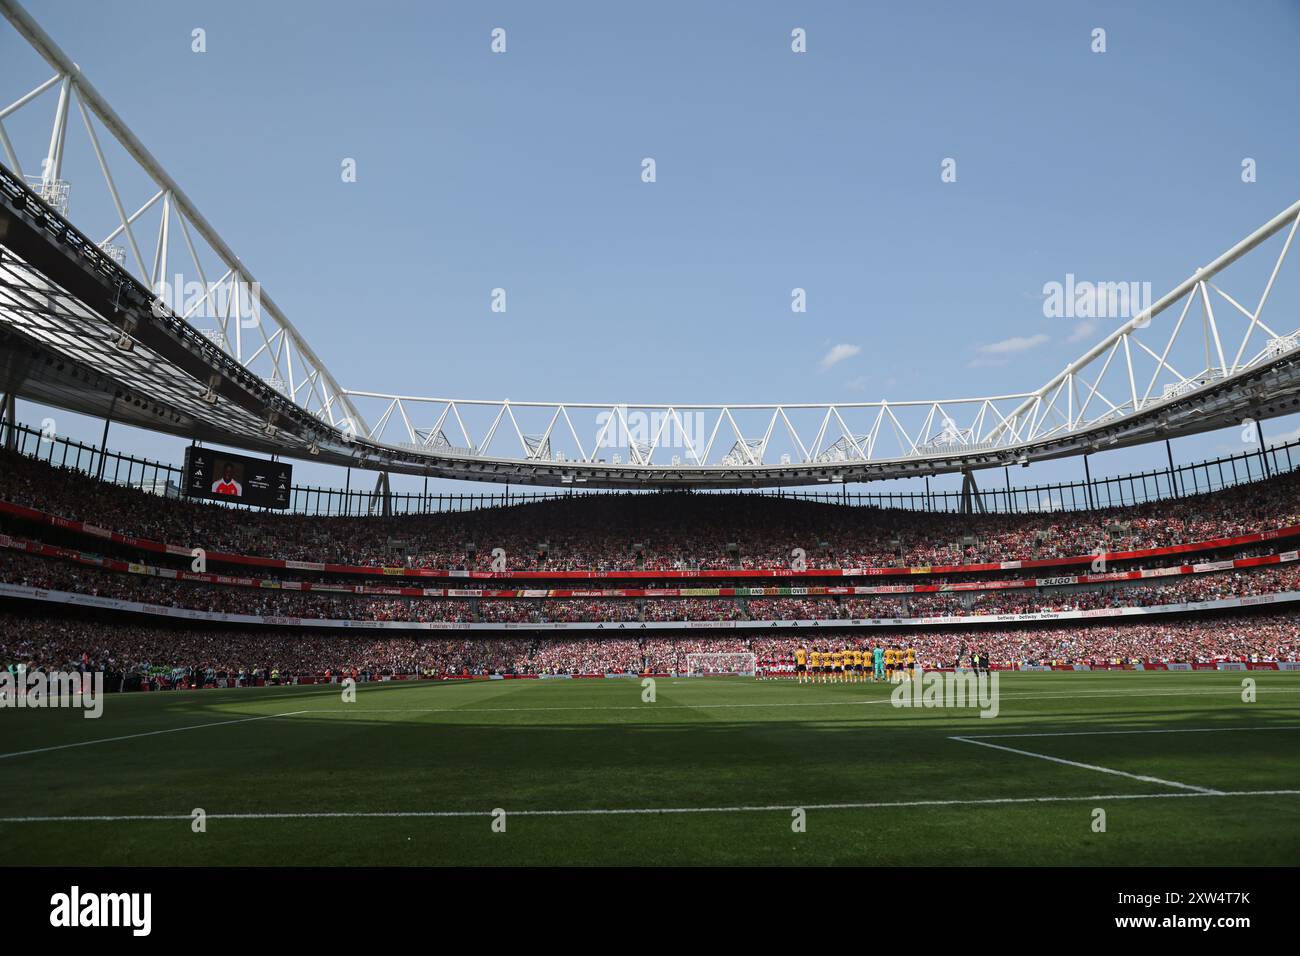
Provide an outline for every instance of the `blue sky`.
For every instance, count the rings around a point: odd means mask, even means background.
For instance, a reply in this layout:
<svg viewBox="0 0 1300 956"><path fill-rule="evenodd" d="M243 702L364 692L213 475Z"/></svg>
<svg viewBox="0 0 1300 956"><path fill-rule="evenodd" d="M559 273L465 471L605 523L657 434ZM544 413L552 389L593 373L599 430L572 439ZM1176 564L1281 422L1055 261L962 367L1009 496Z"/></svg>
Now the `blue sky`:
<svg viewBox="0 0 1300 956"><path fill-rule="evenodd" d="M1300 197L1300 128L1293 121L1300 3L1266 0L1241 8L1223 3L542 3L58 2L28 0L27 7L187 191L346 386L487 399L650 402L903 400L1034 389L1115 324L1044 318L1041 288L1070 274L1098 281L1149 281L1156 296ZM0 29L0 99L9 102L48 75L6 25ZM1094 475L1161 463L1164 448L1097 456ZM1236 433L1177 442L1182 459L1241 449ZM115 443L175 461L176 441L117 430ZM1080 464L1039 465L1016 479L1073 477ZM59 429L98 440L98 426L62 416ZM303 465L299 476L341 485L338 474ZM488 310L494 287L507 289L507 313ZM793 287L807 289L807 313L790 312ZM792 54L790 31L806 29L808 53ZM492 28L507 30L507 53L490 52ZM356 159L357 183L341 182L342 159ZM642 158L655 158L657 182L641 182ZM206 30L207 53L191 52L193 28ZM955 158L957 182L941 182L940 163ZM1241 161L1255 159L1258 181L1242 183ZM1090 50L1095 27L1106 29L1106 53ZM1274 435L1295 430L1290 421L1265 426Z"/></svg>

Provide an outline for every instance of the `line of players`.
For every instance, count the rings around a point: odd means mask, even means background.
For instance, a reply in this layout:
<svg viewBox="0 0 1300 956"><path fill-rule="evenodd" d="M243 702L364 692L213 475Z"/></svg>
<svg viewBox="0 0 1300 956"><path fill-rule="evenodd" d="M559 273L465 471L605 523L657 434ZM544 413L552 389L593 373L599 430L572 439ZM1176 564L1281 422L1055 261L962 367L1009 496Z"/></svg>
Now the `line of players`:
<svg viewBox="0 0 1300 956"><path fill-rule="evenodd" d="M903 648L878 646L868 650L846 648L834 651L819 651L800 646L795 653L797 683L845 683L870 681L895 683L909 679L917 658L915 649L911 647Z"/></svg>

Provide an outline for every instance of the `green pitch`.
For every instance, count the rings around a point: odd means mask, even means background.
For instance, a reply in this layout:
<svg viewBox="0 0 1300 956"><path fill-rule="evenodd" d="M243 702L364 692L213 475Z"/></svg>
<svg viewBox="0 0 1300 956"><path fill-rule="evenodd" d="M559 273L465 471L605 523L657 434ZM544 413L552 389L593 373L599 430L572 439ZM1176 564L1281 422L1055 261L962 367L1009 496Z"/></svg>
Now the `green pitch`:
<svg viewBox="0 0 1300 956"><path fill-rule="evenodd" d="M636 680L510 681L360 685L355 703L343 703L338 688L280 688L108 696L101 719L85 720L80 711L0 709L0 840L6 864L841 864L1294 865L1300 858L1300 676L1281 673L1099 673L1003 675L999 717L981 720L976 710L894 708L885 685L808 686L743 679L658 679L651 703ZM1242 680L1256 680L1257 700L1243 703ZM206 812L206 832L192 832L195 808Z"/></svg>

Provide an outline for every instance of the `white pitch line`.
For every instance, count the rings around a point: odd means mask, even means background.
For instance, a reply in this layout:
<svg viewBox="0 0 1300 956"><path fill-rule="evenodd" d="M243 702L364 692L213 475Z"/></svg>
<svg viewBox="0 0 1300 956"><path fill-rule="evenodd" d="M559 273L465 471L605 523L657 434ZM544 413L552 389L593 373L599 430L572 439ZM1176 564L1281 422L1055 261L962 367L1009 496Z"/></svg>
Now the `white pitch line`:
<svg viewBox="0 0 1300 956"><path fill-rule="evenodd" d="M1054 732L1018 733L983 735L963 735L962 739L970 741L994 739L1015 738L1127 735L1198 733L1240 732L1292 731L1300 730L1300 725L1287 725L1285 726L1193 728L1149 729Z"/></svg>
<svg viewBox="0 0 1300 956"><path fill-rule="evenodd" d="M1066 796L1014 797L974 799L893 801L811 804L751 805L699 807L557 809L547 810L505 810L506 816L554 817L783 812L797 810L842 810L995 805L1218 797L1300 796L1300 789L1280 790L1214 791ZM496 811L484 810L443 811L331 811L206 813L207 820L268 820L358 818L476 818L493 816ZM22 816L18 817L0 817L0 823L191 821L192 813L175 814Z"/></svg>
<svg viewBox="0 0 1300 956"><path fill-rule="evenodd" d="M242 718L203 724L144 732L105 738L100 738L53 746L0 754L0 759L4 759L41 753L152 736L227 725L285 717L306 713L306 711L297 711L279 714Z"/></svg>
<svg viewBox="0 0 1300 956"><path fill-rule="evenodd" d="M1083 769L1087 769L1108 774L1122 776L1137 780L1201 793L1207 795L1222 795L1222 791L1177 782L1151 776L1135 774L1115 769L1074 761L1059 757L1017 749L963 736L953 736L949 739L1044 760Z"/></svg>

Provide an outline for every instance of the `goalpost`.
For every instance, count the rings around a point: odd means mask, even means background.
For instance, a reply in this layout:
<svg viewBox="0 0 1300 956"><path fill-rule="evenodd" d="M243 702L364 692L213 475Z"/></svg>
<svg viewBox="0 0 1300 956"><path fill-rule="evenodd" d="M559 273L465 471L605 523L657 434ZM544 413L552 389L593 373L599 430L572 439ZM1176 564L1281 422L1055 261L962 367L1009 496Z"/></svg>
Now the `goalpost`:
<svg viewBox="0 0 1300 956"><path fill-rule="evenodd" d="M742 652L718 652L716 653L690 653L686 654L687 664L686 676L696 677L713 676L756 676L757 658L754 653Z"/></svg>

